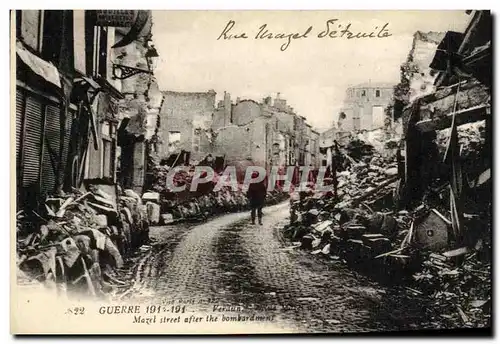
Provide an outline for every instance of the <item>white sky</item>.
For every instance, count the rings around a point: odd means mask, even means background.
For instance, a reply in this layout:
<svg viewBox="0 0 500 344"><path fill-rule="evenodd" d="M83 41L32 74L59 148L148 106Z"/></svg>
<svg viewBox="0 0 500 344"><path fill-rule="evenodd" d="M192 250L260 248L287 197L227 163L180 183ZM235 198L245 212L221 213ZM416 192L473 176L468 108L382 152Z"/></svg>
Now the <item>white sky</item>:
<svg viewBox="0 0 500 344"><path fill-rule="evenodd" d="M464 11L429 11L204 11L154 11L153 38L160 56L158 67L155 72L161 90L192 91L207 91L214 88L219 100L225 91L230 92L233 100L237 97L259 101L268 94L274 97L277 92L301 115L306 117L313 126L321 130L330 127L342 105L346 88L350 85L365 82L399 82L399 67L406 58L411 47L412 37L415 31L442 31L453 30L463 32L469 19ZM362 31L369 32L387 23L391 37L378 39L317 38L318 33L325 30L327 19L338 19L338 24L345 26L351 22L350 32ZM263 40L253 39L263 23L272 33L302 33L310 26L314 26L307 39L294 40L284 52L279 47L286 41L281 39ZM230 19L237 22L230 33L247 32L248 39L216 40Z"/></svg>

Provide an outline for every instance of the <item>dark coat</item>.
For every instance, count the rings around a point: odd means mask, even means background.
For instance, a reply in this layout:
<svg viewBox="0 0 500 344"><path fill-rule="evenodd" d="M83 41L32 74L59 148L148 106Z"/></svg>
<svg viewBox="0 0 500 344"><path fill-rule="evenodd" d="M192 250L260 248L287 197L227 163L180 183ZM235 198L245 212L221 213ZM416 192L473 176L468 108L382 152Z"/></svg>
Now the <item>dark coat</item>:
<svg viewBox="0 0 500 344"><path fill-rule="evenodd" d="M254 183L250 184L247 192L247 196L249 199L251 204L258 204L263 203L265 199L267 194L267 190L266 183L264 182L260 182L258 183Z"/></svg>

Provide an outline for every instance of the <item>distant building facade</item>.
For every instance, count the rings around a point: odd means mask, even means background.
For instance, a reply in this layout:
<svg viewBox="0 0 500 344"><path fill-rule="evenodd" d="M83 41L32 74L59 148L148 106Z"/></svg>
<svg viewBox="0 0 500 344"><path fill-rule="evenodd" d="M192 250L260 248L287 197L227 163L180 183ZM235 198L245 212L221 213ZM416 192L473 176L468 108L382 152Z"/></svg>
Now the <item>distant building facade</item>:
<svg viewBox="0 0 500 344"><path fill-rule="evenodd" d="M310 150L311 160L310 165L311 165L317 168L321 165L321 157L319 151L319 146L320 136L319 132L313 129L311 130L310 145Z"/></svg>
<svg viewBox="0 0 500 344"><path fill-rule="evenodd" d="M346 91L346 95L343 106L338 117L337 126L340 131L347 131L370 130L384 127L385 117L385 111L387 107L391 102L393 94L393 84L385 83L372 83L370 82L349 87Z"/></svg>
<svg viewBox="0 0 500 344"><path fill-rule="evenodd" d="M160 112L160 120L159 135L161 139L161 147L159 151L160 158L164 159L173 154L178 154L183 151L190 152L190 159L197 160L203 159L207 154L211 152L211 142L210 131L215 111L215 105L216 91L210 90L207 92L185 92L163 91L163 103Z"/></svg>
<svg viewBox="0 0 500 344"><path fill-rule="evenodd" d="M246 160L250 160L255 164L268 168L272 166L309 165L318 166L319 146L319 134L307 124L305 118L297 115L292 108L278 94L276 98L266 97L260 102L247 99L243 100L237 99L235 103L232 102L229 94L225 92L224 99L219 102L214 114L212 125L213 133L213 153L218 156L223 156L228 164Z"/></svg>

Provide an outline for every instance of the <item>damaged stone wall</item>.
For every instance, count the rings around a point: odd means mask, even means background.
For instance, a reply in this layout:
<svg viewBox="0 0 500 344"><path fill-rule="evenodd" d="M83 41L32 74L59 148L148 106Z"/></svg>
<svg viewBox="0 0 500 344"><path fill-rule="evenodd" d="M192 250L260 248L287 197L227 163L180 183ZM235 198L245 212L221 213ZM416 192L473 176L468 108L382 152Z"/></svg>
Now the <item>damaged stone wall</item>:
<svg viewBox="0 0 500 344"><path fill-rule="evenodd" d="M262 115L262 110L260 104L252 100L243 100L234 105L232 111L232 119L233 119L232 123L236 125L245 125L251 122L258 117Z"/></svg>
<svg viewBox="0 0 500 344"><path fill-rule="evenodd" d="M261 106L256 102L249 100L243 100L232 106L232 113L233 123L224 127L215 130L216 134L214 138L213 151L216 155L225 156L228 164L234 162L244 161L249 159L260 166L265 166L268 156L268 152L272 145L272 138L266 134L266 124L278 120L267 116L263 116ZM275 125L270 125L269 128L275 128Z"/></svg>
<svg viewBox="0 0 500 344"><path fill-rule="evenodd" d="M214 141L214 153L218 156L225 156L227 164L230 164L236 161L245 160L251 158L252 134L251 128L252 124L250 124L243 126L237 126L235 125L227 126L216 131L216 138Z"/></svg>
<svg viewBox="0 0 500 344"><path fill-rule="evenodd" d="M231 101L230 94L224 91L224 99L219 102L217 107L214 113L211 126L213 130L216 130L232 124L232 109L233 105Z"/></svg>
<svg viewBox="0 0 500 344"><path fill-rule="evenodd" d="M215 99L216 95L215 91L211 90L207 92L183 92L167 91L163 92L164 98L164 102L160 114L160 134L162 142L159 154L161 158L167 158L171 154L177 153L182 150L191 152L191 157L196 160L201 160L207 153L211 153L209 142L206 138L205 132L211 128L212 118L215 111ZM169 147L170 136L175 132L180 133L180 143L174 147Z"/></svg>
<svg viewBox="0 0 500 344"><path fill-rule="evenodd" d="M163 97L159 89L157 81L153 74L141 73L122 80L117 79L109 81L126 97L119 103L119 121L126 119L130 121L125 128L123 134L135 138L128 142L126 146L118 147L117 156L119 163L128 168L120 168L123 173L121 177L121 182L126 184L133 183L125 186L133 188L136 192L141 193L145 182L145 175L147 171L147 163L148 155L155 153L146 147L153 138L157 129L158 115ZM147 61L145 55L152 46L149 33L144 33L143 37L123 47L111 49L114 59L114 63L141 69L148 70ZM120 28L116 28L113 40L117 42L121 40L126 32ZM128 151L122 155L122 150Z"/></svg>
<svg viewBox="0 0 500 344"><path fill-rule="evenodd" d="M409 98L410 102L421 96L435 92L434 82L438 73L433 72L429 67L433 58L437 47L446 33L440 32L428 32L426 33L417 31L414 35L410 56L413 64L416 68L416 72L411 76L410 81Z"/></svg>
<svg viewBox="0 0 500 344"><path fill-rule="evenodd" d="M285 99L274 99L275 104L271 106L271 97L265 98L262 104L252 100L238 100L232 105L229 93L225 93L224 99L220 101L214 114L211 126L213 130L212 153L219 156L225 156L227 162L243 161L249 159L259 166L280 165L286 165L301 157L302 161L298 163L312 162L316 167L319 163L319 136L306 122L305 118L296 115L291 107L286 105ZM306 160L306 152L310 156Z"/></svg>
<svg viewBox="0 0 500 344"><path fill-rule="evenodd" d="M240 126L233 125L222 128L216 131L216 136L214 140L213 152L219 156L225 156L226 162L228 164L249 160L260 166L265 166L267 159L267 149L271 146L272 142L266 138L266 125L270 120L265 117L258 117L248 124Z"/></svg>
<svg viewBox="0 0 500 344"><path fill-rule="evenodd" d="M346 94L343 107L340 112L345 114L345 118L339 120L342 130L369 130L376 129L384 124L374 115L378 107L386 108L391 102L393 90L393 85L389 83L383 83L369 82L350 87L346 90Z"/></svg>

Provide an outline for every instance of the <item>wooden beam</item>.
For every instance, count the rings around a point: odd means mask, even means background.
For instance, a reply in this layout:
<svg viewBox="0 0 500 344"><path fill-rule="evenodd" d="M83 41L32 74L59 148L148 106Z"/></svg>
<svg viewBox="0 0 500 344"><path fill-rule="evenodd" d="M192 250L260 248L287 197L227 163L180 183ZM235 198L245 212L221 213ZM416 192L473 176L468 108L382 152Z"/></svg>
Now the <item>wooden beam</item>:
<svg viewBox="0 0 500 344"><path fill-rule="evenodd" d="M470 108L461 110L456 112L457 125L462 125L468 123L476 122L482 120L484 120L489 113L490 109L490 104L485 104L483 105L475 106ZM452 112L446 116L432 119L424 120L417 122L416 126L419 131L423 132L427 132L435 130L441 130L447 128L451 126L452 120L454 114Z"/></svg>
<svg viewBox="0 0 500 344"><path fill-rule="evenodd" d="M465 31L465 36L460 47L458 51L459 54L463 54L464 52L468 47L471 43L472 42L470 42L478 30L478 28L485 15L489 15L489 13L487 14L484 13L489 11L480 10L476 10L473 14L473 16L469 22L469 23Z"/></svg>
<svg viewBox="0 0 500 344"><path fill-rule="evenodd" d="M384 188L389 185L395 183L399 178L398 174L389 178L375 187L371 190L355 198L354 198L349 202L350 206L356 206L358 205L372 195L376 193Z"/></svg>
<svg viewBox="0 0 500 344"><path fill-rule="evenodd" d="M470 55L464 58L463 63L468 67L474 67L477 63L485 60L486 59L491 57L491 45L487 45L489 46L483 46L482 49L473 54Z"/></svg>
<svg viewBox="0 0 500 344"><path fill-rule="evenodd" d="M489 11L479 10L475 10L469 22L465 31L465 36L459 49L457 53L462 55L466 49L475 35L477 35L478 27L485 16L489 16L490 15ZM440 87L449 75L445 72L440 72L434 83L435 86Z"/></svg>
<svg viewBox="0 0 500 344"><path fill-rule="evenodd" d="M487 86L475 82L473 87L469 84L461 86L458 94L446 92L446 96L436 100L431 103L424 105L420 107L420 120L430 120L436 118L445 117L456 109L455 111L466 109L490 103L491 92ZM445 93L440 94L444 95Z"/></svg>
<svg viewBox="0 0 500 344"><path fill-rule="evenodd" d="M55 103L59 104L61 100L54 95L52 95L42 90L32 87L26 83L22 81L18 80L16 80L16 86L24 89L30 92L34 93L47 99Z"/></svg>
<svg viewBox="0 0 500 344"><path fill-rule="evenodd" d="M422 107L428 104L445 98L455 94L459 85L461 91L466 91L475 87L483 87L481 83L475 80L471 81L466 80L459 83L456 83L448 86L442 87L438 87L436 91L430 94L425 95L420 98ZM411 110L412 105L410 104L403 109L403 112Z"/></svg>
<svg viewBox="0 0 500 344"><path fill-rule="evenodd" d="M445 98L456 93L459 85L460 85L460 91L465 91L471 89L475 87L481 86L481 83L477 81L464 81L445 87L439 88L433 93L423 96L421 100L422 105L428 104Z"/></svg>

